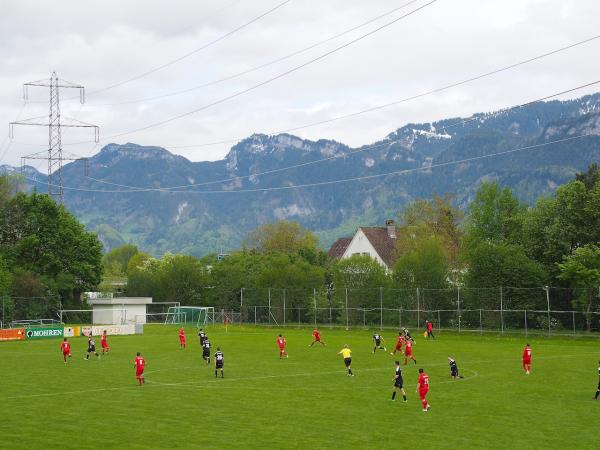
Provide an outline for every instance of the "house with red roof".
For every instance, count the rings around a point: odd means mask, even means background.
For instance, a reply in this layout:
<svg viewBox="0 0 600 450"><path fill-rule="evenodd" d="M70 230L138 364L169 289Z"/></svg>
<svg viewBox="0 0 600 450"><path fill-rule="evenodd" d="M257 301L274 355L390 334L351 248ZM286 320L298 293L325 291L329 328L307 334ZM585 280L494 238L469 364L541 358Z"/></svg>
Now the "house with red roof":
<svg viewBox="0 0 600 450"><path fill-rule="evenodd" d="M394 220L387 220L384 227L358 227L353 237L343 237L334 242L330 249L328 254L331 259L339 259L348 258L355 255L367 255L379 262L386 270L390 271L395 260L396 238L397 240L396 228Z"/></svg>

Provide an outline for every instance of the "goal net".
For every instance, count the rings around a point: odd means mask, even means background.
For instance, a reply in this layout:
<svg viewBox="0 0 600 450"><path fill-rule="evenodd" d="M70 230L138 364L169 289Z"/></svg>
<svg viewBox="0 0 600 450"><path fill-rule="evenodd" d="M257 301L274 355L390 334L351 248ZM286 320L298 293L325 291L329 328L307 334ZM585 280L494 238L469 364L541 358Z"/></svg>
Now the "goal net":
<svg viewBox="0 0 600 450"><path fill-rule="evenodd" d="M187 315L176 312L163 312L159 313L136 314L135 319L135 323L160 324L177 324L186 325L187 321Z"/></svg>
<svg viewBox="0 0 600 450"><path fill-rule="evenodd" d="M206 325L210 323L214 323L214 307L202 307L180 306L175 307L170 307L167 313L167 317L165 319L165 324L181 324L179 323L193 324L199 327L202 325Z"/></svg>

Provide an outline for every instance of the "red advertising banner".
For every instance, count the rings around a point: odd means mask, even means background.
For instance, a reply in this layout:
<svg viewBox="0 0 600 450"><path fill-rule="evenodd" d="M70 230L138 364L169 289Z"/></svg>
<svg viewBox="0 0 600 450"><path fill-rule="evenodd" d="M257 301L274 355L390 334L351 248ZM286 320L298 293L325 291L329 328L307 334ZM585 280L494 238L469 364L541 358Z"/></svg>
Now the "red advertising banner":
<svg viewBox="0 0 600 450"><path fill-rule="evenodd" d="M0 329L0 341L20 340L24 340L26 335L24 328L19 328L17 329Z"/></svg>

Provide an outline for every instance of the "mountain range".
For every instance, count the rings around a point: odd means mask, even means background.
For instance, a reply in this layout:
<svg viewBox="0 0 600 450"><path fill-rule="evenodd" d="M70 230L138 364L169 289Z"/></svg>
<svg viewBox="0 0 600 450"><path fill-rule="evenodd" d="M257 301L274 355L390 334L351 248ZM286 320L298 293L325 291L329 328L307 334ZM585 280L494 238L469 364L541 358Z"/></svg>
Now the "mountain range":
<svg viewBox="0 0 600 450"><path fill-rule="evenodd" d="M264 223L282 219L295 220L317 233L325 249L339 236L351 234L355 227L382 224L386 218L393 218L410 201L436 194L454 194L456 205L464 209L483 180L494 180L511 188L524 202L533 203L538 197L547 195L592 163L600 161L600 97L600 93L573 100L538 102L522 107L427 123L405 125L373 144L356 148L331 140L310 141L288 134L273 135L255 134L234 145L223 160L211 162L194 162L160 147L149 146L108 144L87 160L87 170L81 160L64 165L65 204L89 229L97 232L106 249L130 242L155 255L176 251L196 255L235 249L248 231ZM27 166L25 172L29 189L46 190L46 176ZM0 166L0 170L15 170L8 166ZM563 140L550 146L540 144Z"/></svg>

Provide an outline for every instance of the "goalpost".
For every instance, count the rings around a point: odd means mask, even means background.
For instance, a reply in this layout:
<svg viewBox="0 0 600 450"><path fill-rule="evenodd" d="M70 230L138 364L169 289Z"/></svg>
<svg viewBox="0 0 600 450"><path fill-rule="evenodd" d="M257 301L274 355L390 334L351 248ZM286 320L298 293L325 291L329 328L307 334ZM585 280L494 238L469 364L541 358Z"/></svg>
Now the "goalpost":
<svg viewBox="0 0 600 450"><path fill-rule="evenodd" d="M214 307L175 306L177 307L169 307L165 320L165 324L175 324L186 323L195 324L197 328L203 325L214 324Z"/></svg>
<svg viewBox="0 0 600 450"><path fill-rule="evenodd" d="M163 312L159 313L155 313L137 314L135 317L135 323L158 324L177 324L186 325L187 321L187 316L184 314L180 314L176 312ZM144 321L140 321L139 318L144 318Z"/></svg>

